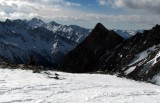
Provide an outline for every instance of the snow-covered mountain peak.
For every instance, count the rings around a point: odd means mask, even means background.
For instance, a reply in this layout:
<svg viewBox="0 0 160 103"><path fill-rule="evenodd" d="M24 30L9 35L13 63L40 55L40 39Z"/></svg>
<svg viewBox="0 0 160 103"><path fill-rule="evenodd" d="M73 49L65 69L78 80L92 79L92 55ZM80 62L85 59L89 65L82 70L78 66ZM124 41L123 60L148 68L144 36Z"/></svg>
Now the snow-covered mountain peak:
<svg viewBox="0 0 160 103"><path fill-rule="evenodd" d="M46 23L41 20L41 19L34 18L32 19L28 21L27 20L28 25L32 27L33 28L35 28L41 26L45 24Z"/></svg>
<svg viewBox="0 0 160 103"><path fill-rule="evenodd" d="M58 31L54 32L46 27L47 23L45 23L39 19L33 18L34 19L28 21L26 20L16 19L18 20L10 20L8 19L4 22L0 22L0 56L4 56L6 58L10 61L17 64L26 64L28 61L31 54L35 56L37 62L36 63L37 65L50 66L54 67L55 66L59 63L65 54L72 49L78 44L64 35L63 38L60 34L65 33L62 31ZM54 44L54 49L53 47Z"/></svg>
<svg viewBox="0 0 160 103"><path fill-rule="evenodd" d="M32 18L32 19L28 21L37 22L44 22L40 19L36 18Z"/></svg>
<svg viewBox="0 0 160 103"><path fill-rule="evenodd" d="M90 33L90 29L88 29L75 25L68 25L70 26L60 24L54 21L52 21L48 23L46 23L39 19L35 18L32 19L28 21L27 22L28 26L33 27L31 28L43 27L53 32L54 33L64 37L73 41L79 43L85 39L89 34Z"/></svg>
<svg viewBox="0 0 160 103"><path fill-rule="evenodd" d="M123 30L117 29L113 29L113 31L114 31L119 34L119 35L125 39L127 39L133 36L137 33L139 33L137 32L141 33L145 30Z"/></svg>
<svg viewBox="0 0 160 103"><path fill-rule="evenodd" d="M48 23L48 24L56 26L60 26L61 24L56 23L58 22L52 21Z"/></svg>

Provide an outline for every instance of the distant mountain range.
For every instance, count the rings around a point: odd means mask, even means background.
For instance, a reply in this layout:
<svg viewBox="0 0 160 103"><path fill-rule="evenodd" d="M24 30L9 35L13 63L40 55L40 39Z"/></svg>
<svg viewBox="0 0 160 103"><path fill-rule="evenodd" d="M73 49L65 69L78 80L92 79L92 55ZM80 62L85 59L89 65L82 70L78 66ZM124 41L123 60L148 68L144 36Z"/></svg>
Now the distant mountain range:
<svg viewBox="0 0 160 103"><path fill-rule="evenodd" d="M82 41L87 37L85 36L88 36L90 31L92 30L88 29L85 28L81 27L80 27L76 25L72 25L66 26L68 25L62 25L57 23L53 21L48 23L46 23L39 19L35 18L32 19L28 21L24 21L29 25L27 26L33 27L31 28L43 27L53 32L54 33L55 33L61 36L69 39L78 43Z"/></svg>
<svg viewBox="0 0 160 103"><path fill-rule="evenodd" d="M117 33L119 35L125 39L128 39L133 36L137 33L143 33L144 30L123 30L113 29L113 31Z"/></svg>
<svg viewBox="0 0 160 103"><path fill-rule="evenodd" d="M35 55L34 56L36 60L36 65L40 65L55 68L63 58L63 56L71 50L89 34L90 30L78 26L70 25L71 26L61 25L54 22L46 23L39 19L35 18L32 19L27 21L28 20L23 20L17 19L19 20L13 20L13 21L8 19L4 22L0 22L0 55L1 59L2 57L7 59L12 62L18 64L27 64L29 61L31 55Z"/></svg>
<svg viewBox="0 0 160 103"><path fill-rule="evenodd" d="M40 65L49 67L56 68L58 65L62 60L65 54L66 54L73 49L80 43L90 34L91 30L92 29L88 29L74 25L70 25L68 26L59 24L53 21L48 23L46 23L39 19L35 18L34 18L30 20L23 20L19 19L15 20L10 20L8 19L4 22L0 22L0 58L4 58L16 64L26 64L29 62L30 58L33 54L36 61L35 65L41 66ZM120 35L126 39L134 35L137 31L117 30L113 30L116 31Z"/></svg>
<svg viewBox="0 0 160 103"><path fill-rule="evenodd" d="M59 70L67 72L80 73L93 72L97 72L110 74L114 74L118 76L122 76L136 80L148 81L156 84L160 77L160 36L160 25L156 25L156 26L149 30L109 30L104 27L101 23L98 23L93 30L73 25L68 26L59 24L53 21L48 23L46 23L39 19L35 18L29 20L19 20L21 19L13 20L8 19L4 22L0 22L0 63L8 61L14 64L29 64L34 61L33 65L48 67Z"/></svg>
<svg viewBox="0 0 160 103"><path fill-rule="evenodd" d="M98 72L103 73L112 74L129 78L136 80L148 81L149 82L156 83L159 81L160 75L160 25L156 25L156 26L149 30L146 30L142 33L138 33L130 38L129 39L125 39L119 36L115 31L106 29L102 24L98 23L88 37L82 42L74 49L67 54L58 69L67 72L79 73L94 72Z"/></svg>

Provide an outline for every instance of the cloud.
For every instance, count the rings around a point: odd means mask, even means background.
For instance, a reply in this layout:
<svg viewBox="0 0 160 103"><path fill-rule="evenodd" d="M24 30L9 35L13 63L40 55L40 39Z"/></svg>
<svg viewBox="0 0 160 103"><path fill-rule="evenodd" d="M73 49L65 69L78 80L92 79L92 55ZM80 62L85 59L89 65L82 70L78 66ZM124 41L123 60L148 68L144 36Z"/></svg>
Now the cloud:
<svg viewBox="0 0 160 103"><path fill-rule="evenodd" d="M107 5L108 6L109 5L113 6L116 0L97 0L98 4L102 6L106 6Z"/></svg>
<svg viewBox="0 0 160 103"><path fill-rule="evenodd" d="M130 15L113 15L97 14L86 14L84 17L89 20L90 19L98 21L102 21L106 23L123 23L121 24L126 23L133 25L131 24L139 24L143 23L141 24L146 24L150 25L153 24L160 23L159 19L159 15L152 15L148 16L144 15L138 15L134 14Z"/></svg>
<svg viewBox="0 0 160 103"><path fill-rule="evenodd" d="M160 0L97 0L98 4L102 6L106 6L113 7L111 8L115 10L117 9L121 9L121 12L122 10L124 14L120 15L108 15L101 17L101 21L104 21L109 24L115 24L114 27L120 26L122 27L135 29L136 28L150 28L156 24L160 24L159 17L160 19ZM128 26L128 27L123 25L123 24L127 24ZM132 26L133 24L134 26L134 27ZM124 26L121 26L122 25Z"/></svg>
<svg viewBox="0 0 160 103"><path fill-rule="evenodd" d="M77 7L81 6L80 4L72 2L70 2L62 0L0 0L0 11L3 11L7 13L20 12L30 12L34 11L32 12L37 11L43 9L47 9L49 8L53 10L59 10L64 8L65 7L66 9L70 7L79 6Z"/></svg>
<svg viewBox="0 0 160 103"><path fill-rule="evenodd" d="M138 3L134 0L135 1L127 0L97 0L99 4L99 5L106 6L104 5L110 6L116 9L123 8L129 11L132 10L140 12L140 13L135 12L131 13L121 14L122 15L116 14L109 14L105 13L93 12L88 10L82 11L81 8L83 8L80 4L73 2L69 2L65 0L0 0L0 14L1 20L6 18L13 19L30 19L34 17L37 17L47 21L56 20L56 21L60 21L60 23L77 24L84 27L88 27L89 28L94 26L97 22L101 22L105 25L110 28L121 28L123 27L129 29L144 28L152 27L154 25L158 23L160 23L159 18L158 11L160 10L158 6L158 0L154 0L155 3L148 2L151 4L149 5L145 2L147 1L153 1L151 0L141 0L137 1ZM142 10L144 13L144 11L148 12L148 11L152 12L152 10L156 11L154 15L146 14L141 14ZM144 6L148 5L148 8ZM134 28L132 26L130 25L134 25Z"/></svg>
<svg viewBox="0 0 160 103"><path fill-rule="evenodd" d="M23 14L24 15L26 16L23 16L27 19L30 19L32 17L31 15L46 17L48 16L52 17L53 15L56 16L63 16L65 15L72 14L72 12L76 12L75 11L70 10L70 6L72 8L74 6L81 6L80 4L66 1L62 0L1 0L0 3L0 9L1 15L3 11L3 16L5 13L5 16L0 18L8 18L12 19L21 18Z"/></svg>
<svg viewBox="0 0 160 103"><path fill-rule="evenodd" d="M103 6L108 4L107 0L97 0L99 4Z"/></svg>
<svg viewBox="0 0 160 103"><path fill-rule="evenodd" d="M81 5L77 3L67 2L64 4L67 6L81 6Z"/></svg>
<svg viewBox="0 0 160 103"><path fill-rule="evenodd" d="M35 3L43 5L51 5L49 6L53 5L52 6L58 5L67 6L82 6L78 3L70 2L63 0L20 0L18 1L26 2Z"/></svg>
<svg viewBox="0 0 160 103"><path fill-rule="evenodd" d="M128 8L137 10L138 9L148 12L149 11L155 13L160 14L160 5L159 7L160 3L160 0L140 0L139 3L135 2L136 1L131 1L129 2L125 0L122 2L124 3L124 7L127 7Z"/></svg>
<svg viewBox="0 0 160 103"><path fill-rule="evenodd" d="M106 5L110 5L114 8L123 8L127 10L134 10L139 12L152 13L160 14L160 5L159 7L160 3L160 0L137 0L139 1L135 0L98 0L100 4Z"/></svg>

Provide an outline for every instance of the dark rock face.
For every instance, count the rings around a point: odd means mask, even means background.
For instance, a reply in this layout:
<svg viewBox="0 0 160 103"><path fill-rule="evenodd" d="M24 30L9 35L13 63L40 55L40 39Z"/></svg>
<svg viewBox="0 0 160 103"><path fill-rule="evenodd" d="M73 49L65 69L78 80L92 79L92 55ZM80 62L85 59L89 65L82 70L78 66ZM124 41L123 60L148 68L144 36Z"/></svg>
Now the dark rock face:
<svg viewBox="0 0 160 103"><path fill-rule="evenodd" d="M64 71L71 72L78 72L80 73L85 72L89 72L98 70L97 68L93 68L97 65L98 61L98 59L107 51L109 51L116 47L122 43L123 43L124 39L117 34L113 31L110 31L105 28L102 24L98 23L93 30L89 36L81 43L72 51L67 54L62 63L59 67L59 69Z"/></svg>
<svg viewBox="0 0 160 103"><path fill-rule="evenodd" d="M99 70L105 71L108 73L112 73L110 74L116 73L120 73L121 75L125 75L125 71L131 67L136 66L135 71L129 74L126 74L127 77L130 77L136 79L144 78L144 73L141 73L141 75L139 75L140 71L145 68L149 68L144 71L146 71L150 68L152 68L152 64L148 64L148 66L146 63L155 57L159 50L159 46L156 45L160 44L160 34L159 36L160 30L160 25L159 27L158 25L150 30L143 31L145 32L143 33L138 33L134 36L128 40L125 41L122 45L117 48L116 48L109 52L103 54L103 56L99 59L97 67L94 68L99 68ZM147 57L139 61L134 63L131 65L129 64L133 61L137 58L137 59L141 57L137 57L137 54L140 56L145 54L141 53L143 54L139 54L140 53L146 50L147 50ZM147 48L153 47L154 45L156 46L154 50L150 50Z"/></svg>
<svg viewBox="0 0 160 103"><path fill-rule="evenodd" d="M146 30L142 33L137 33L136 35L129 39L124 41L124 40L115 33L104 28L101 24L97 24L95 28L87 38L79 45L72 51L67 54L63 62L59 67L59 69L64 71L71 72L92 72L99 71L103 73L111 74L115 74L119 76L124 76L128 78L131 78L135 80L139 80L148 81L152 80L153 77L160 74L160 26L158 25L157 25L150 30Z"/></svg>

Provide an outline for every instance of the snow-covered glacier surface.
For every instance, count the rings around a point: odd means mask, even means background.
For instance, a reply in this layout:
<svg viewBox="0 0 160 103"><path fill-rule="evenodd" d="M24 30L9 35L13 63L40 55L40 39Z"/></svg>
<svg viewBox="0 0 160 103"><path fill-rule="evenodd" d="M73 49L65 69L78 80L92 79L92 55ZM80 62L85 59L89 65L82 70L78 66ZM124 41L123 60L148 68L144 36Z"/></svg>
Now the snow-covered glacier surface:
<svg viewBox="0 0 160 103"><path fill-rule="evenodd" d="M138 82L135 81L108 75L96 74L71 74L67 73L57 72L59 75L59 80L54 79L55 72L53 71L49 71L40 73L32 73L32 71L28 70L24 70L16 69L12 70L8 69L0 69L0 103L159 103L160 101L160 86L154 85L148 83Z"/></svg>

